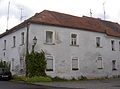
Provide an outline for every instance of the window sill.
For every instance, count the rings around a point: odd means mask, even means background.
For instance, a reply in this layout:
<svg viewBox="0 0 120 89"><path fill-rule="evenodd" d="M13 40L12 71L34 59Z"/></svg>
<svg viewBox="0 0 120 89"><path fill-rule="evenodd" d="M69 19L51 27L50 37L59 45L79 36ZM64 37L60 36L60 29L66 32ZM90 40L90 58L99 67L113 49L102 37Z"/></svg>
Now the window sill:
<svg viewBox="0 0 120 89"><path fill-rule="evenodd" d="M118 69L115 68L111 70L115 71Z"/></svg>
<svg viewBox="0 0 120 89"><path fill-rule="evenodd" d="M104 69L102 68L97 68L100 69Z"/></svg>
<svg viewBox="0 0 120 89"><path fill-rule="evenodd" d="M15 48L17 46L14 46L10 48Z"/></svg>
<svg viewBox="0 0 120 89"><path fill-rule="evenodd" d="M101 46L96 46L96 48L104 48Z"/></svg>
<svg viewBox="0 0 120 89"><path fill-rule="evenodd" d="M20 46L24 46L26 44L20 44Z"/></svg>
<svg viewBox="0 0 120 89"><path fill-rule="evenodd" d="M53 71L53 69L46 69L46 71Z"/></svg>
<svg viewBox="0 0 120 89"><path fill-rule="evenodd" d="M2 49L5 50L7 49Z"/></svg>
<svg viewBox="0 0 120 89"><path fill-rule="evenodd" d="M79 45L72 45L72 44L69 46L79 47Z"/></svg>
<svg viewBox="0 0 120 89"><path fill-rule="evenodd" d="M55 45L55 43L45 43L43 44L50 45Z"/></svg>
<svg viewBox="0 0 120 89"><path fill-rule="evenodd" d="M80 69L77 68L72 68L72 70L76 71Z"/></svg>

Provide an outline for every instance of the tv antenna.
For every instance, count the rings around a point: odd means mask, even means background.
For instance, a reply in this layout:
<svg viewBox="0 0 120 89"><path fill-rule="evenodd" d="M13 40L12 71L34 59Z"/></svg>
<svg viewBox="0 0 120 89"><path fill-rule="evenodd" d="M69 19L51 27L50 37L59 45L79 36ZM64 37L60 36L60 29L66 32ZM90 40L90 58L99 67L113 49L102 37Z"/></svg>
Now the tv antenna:
<svg viewBox="0 0 120 89"><path fill-rule="evenodd" d="M103 8L104 16L104 21L106 19L106 15L105 8L105 1L103 4Z"/></svg>
<svg viewBox="0 0 120 89"><path fill-rule="evenodd" d="M21 12L20 21L21 23L22 21L25 16L23 16L23 10L25 9L21 8L20 9L20 14Z"/></svg>
<svg viewBox="0 0 120 89"><path fill-rule="evenodd" d="M90 17L92 17L92 10L90 8Z"/></svg>
<svg viewBox="0 0 120 89"><path fill-rule="evenodd" d="M10 4L10 0L8 4L8 8L7 19L7 26L6 30L8 30L9 20L9 14Z"/></svg>

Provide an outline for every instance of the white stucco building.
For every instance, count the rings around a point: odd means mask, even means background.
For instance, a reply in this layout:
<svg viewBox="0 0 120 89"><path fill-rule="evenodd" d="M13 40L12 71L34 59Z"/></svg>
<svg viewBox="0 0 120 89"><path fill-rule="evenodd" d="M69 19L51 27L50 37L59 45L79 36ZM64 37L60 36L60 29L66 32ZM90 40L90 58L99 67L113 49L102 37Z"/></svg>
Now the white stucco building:
<svg viewBox="0 0 120 89"><path fill-rule="evenodd" d="M35 46L35 51L41 51L41 49L45 51L47 60L47 67L46 71L47 75L54 77L58 76L59 77L70 79L74 77L74 78L78 78L82 76L85 76L89 78L98 77L109 77L113 76L120 75L120 25L116 23L102 20L96 18L86 17L78 17L65 14L46 10L43 11L43 12L35 14L34 16L0 35L0 60L3 60L8 62L11 63L11 70L13 74L15 74L20 75L25 74L25 56L27 51L31 52L32 51L33 39L35 36L37 39L37 43Z"/></svg>

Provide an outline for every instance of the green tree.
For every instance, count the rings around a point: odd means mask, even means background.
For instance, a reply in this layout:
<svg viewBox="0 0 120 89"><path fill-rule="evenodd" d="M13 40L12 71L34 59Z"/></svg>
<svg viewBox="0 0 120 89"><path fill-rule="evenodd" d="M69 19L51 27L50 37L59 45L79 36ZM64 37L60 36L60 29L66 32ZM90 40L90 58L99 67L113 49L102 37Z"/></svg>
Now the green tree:
<svg viewBox="0 0 120 89"><path fill-rule="evenodd" d="M26 65L27 75L28 77L39 76L46 76L45 70L46 68L46 60L44 51L43 50L39 53L37 52L33 52L33 51L29 54L27 54L27 55L26 59L27 57L26 61Z"/></svg>

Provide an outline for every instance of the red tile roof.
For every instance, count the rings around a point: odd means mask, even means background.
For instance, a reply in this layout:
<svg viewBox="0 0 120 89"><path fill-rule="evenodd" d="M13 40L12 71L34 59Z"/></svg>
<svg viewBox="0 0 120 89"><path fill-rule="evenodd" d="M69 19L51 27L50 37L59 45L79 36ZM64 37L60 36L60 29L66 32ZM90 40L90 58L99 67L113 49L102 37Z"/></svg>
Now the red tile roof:
<svg viewBox="0 0 120 89"><path fill-rule="evenodd" d="M52 11L45 10L40 13L36 13L34 16L20 24L14 27L8 31L0 35L0 37L1 37L14 31L15 31L20 28L25 26L28 22L40 24L52 25L57 26L72 28L75 28L80 30L84 30L97 32L104 33L110 36L120 37L120 25L117 23L112 22L103 20L97 18L85 17L87 16L79 17L70 15L62 13L60 13Z"/></svg>

